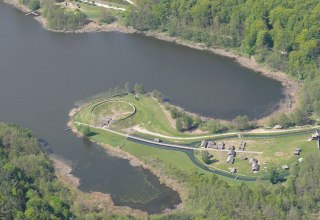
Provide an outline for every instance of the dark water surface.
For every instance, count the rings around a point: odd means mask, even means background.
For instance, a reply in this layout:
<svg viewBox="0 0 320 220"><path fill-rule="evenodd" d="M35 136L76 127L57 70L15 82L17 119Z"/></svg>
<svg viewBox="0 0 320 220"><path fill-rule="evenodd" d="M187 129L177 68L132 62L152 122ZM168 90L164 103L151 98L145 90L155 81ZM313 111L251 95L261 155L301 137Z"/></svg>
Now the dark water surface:
<svg viewBox="0 0 320 220"><path fill-rule="evenodd" d="M126 82L140 82L148 88L160 90L175 103L190 111L225 119L231 119L238 115L248 114L252 119L268 115L283 97L281 83L265 78L237 64L233 60L137 35L114 33L67 34L47 32L31 18L0 2L0 121L16 123L34 130L38 136L49 142L56 154L74 162L74 175L81 178L80 190L109 192L117 205L126 205L155 213L180 202L178 194L160 183L149 171L131 166L126 160L111 157L97 145L83 141L65 130L69 110L73 107L75 102Z"/></svg>

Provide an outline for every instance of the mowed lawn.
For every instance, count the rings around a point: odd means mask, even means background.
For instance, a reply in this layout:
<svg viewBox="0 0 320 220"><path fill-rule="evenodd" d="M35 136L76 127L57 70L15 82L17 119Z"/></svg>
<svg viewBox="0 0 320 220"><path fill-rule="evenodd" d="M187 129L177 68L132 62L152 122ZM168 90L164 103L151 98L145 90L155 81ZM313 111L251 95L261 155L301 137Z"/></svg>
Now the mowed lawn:
<svg viewBox="0 0 320 220"><path fill-rule="evenodd" d="M151 162L154 161L158 163L158 164L163 163L167 166L172 166L177 168L182 171L196 171L201 172L208 175L212 175L211 173L204 170L195 165L190 159L186 153L180 151L176 151L167 149L162 149L150 146L145 145L127 140L126 138L100 129L90 128L91 135L90 139L99 143L105 144L109 145L113 147L118 147L143 161ZM77 126L77 129L81 132L83 127L84 126Z"/></svg>
<svg viewBox="0 0 320 220"><path fill-rule="evenodd" d="M213 163L209 166L214 167L228 171L232 168L237 168L239 174L242 174L252 176L259 176L270 172L271 169L275 168L281 170L283 165L288 165L289 167L297 162L299 158L304 158L306 154L313 153L318 153L317 144L313 141L307 141L311 136L312 132L307 134L303 134L283 136L263 138L255 138L233 139L228 139L224 141L227 146L235 146L238 151L238 149L240 140L247 141L246 150L237 154L234 164L226 164L227 156L227 152L215 151L209 151L209 153L213 155ZM251 171L251 167L248 160L242 160L243 155L249 158L254 158L258 159L260 166L260 170L256 175ZM298 156L293 155L293 151L297 148L301 148L302 151L300 155ZM258 151L264 153L260 154L246 153L246 151Z"/></svg>

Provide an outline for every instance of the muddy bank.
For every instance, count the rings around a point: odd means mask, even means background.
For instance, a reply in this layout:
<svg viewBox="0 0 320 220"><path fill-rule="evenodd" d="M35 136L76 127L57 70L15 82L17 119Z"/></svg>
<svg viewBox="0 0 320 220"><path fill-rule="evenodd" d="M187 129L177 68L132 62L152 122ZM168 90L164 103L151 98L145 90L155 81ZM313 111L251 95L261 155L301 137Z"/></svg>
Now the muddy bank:
<svg viewBox="0 0 320 220"><path fill-rule="evenodd" d="M128 160L131 166L137 167L141 167L148 170L152 173L159 179L160 183L165 185L175 191L178 192L180 197L182 201L186 201L187 197L187 193L184 184L172 178L165 174L164 170L161 169L158 161L141 161L136 157L121 149L122 146L113 147L107 144L97 142L91 139L90 141L94 142L101 146L106 150L109 155L127 160ZM76 113L80 111L82 108L91 104L93 104L89 102L87 102L81 106L77 108L72 109L69 114L70 120L67 125L76 136L83 139L83 136L75 127L72 119ZM174 210L183 208L183 202L175 206ZM171 209L165 209L162 213L167 213L173 210ZM139 210L137 210L143 213L147 213ZM109 194L107 195L111 198ZM122 207L121 205L117 207ZM127 209L128 207L124 207ZM136 209L131 209L134 210Z"/></svg>
<svg viewBox="0 0 320 220"><path fill-rule="evenodd" d="M89 210L98 210L103 213L107 216L116 215L130 215L140 219L147 219L148 214L140 210L133 209L127 206L116 206L113 201L110 195L105 193L98 192L94 192L86 193L79 190L78 191L78 187L80 183L80 179L76 177L71 174L72 166L71 162L66 161L56 156L51 156L48 158L54 163L55 171L56 175L61 182L67 187L71 190L74 195L74 199L75 203L81 204Z"/></svg>
<svg viewBox="0 0 320 220"><path fill-rule="evenodd" d="M262 64L257 63L253 57L248 58L240 55L233 51L224 49L208 47L201 43L197 43L184 40L177 37L170 37L166 33L151 31L142 32L145 36L157 38L157 39L166 41L189 47L193 49L201 50L206 51L222 56L234 59L236 61L242 66L252 70L264 76L281 82L284 88L283 92L286 98L280 102L278 109L270 115L255 121L260 124L264 122L273 115L280 112L284 112L289 113L294 111L297 107L299 102L299 98L300 82L292 78L285 73L281 71L277 71L273 70L267 66Z"/></svg>

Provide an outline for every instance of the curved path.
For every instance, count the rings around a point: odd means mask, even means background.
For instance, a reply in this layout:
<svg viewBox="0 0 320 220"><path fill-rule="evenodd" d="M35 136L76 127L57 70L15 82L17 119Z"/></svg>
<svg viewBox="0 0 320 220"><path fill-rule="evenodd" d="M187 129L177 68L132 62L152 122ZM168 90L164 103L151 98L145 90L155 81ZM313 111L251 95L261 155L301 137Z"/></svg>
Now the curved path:
<svg viewBox="0 0 320 220"><path fill-rule="evenodd" d="M109 9L112 9L120 11L124 11L127 9L123 8L117 7L111 5L105 4L104 4L97 2L86 0L79 0L82 2L91 4L93 3L97 6Z"/></svg>
<svg viewBox="0 0 320 220"><path fill-rule="evenodd" d="M251 135L263 136L264 135L271 135L269 136L276 135L287 134L294 133L302 131L306 131L320 128L320 126L313 126L315 127L299 128L292 129L274 130L262 130L258 132L251 131L247 132L233 132L221 134L205 135L189 137L177 137L165 135L147 130L139 127L133 127L134 130L140 133L150 135L167 139L178 140L192 140L216 138L221 138L231 136L246 135L250 136Z"/></svg>
<svg viewBox="0 0 320 220"><path fill-rule="evenodd" d="M256 181L257 177L251 177L239 174L232 174L227 171L215 168L209 167L199 161L195 156L193 152L196 148L197 150L216 151L229 151L227 150L223 150L203 148L198 148L182 145L160 142L158 142L144 138L120 132L107 128L106 126L102 127L92 125L80 122L73 122L76 124L86 126L93 128L102 130L124 137L131 141L140 142L144 144L149 146L169 148L173 150L179 150L185 152L193 163L200 168L209 172L223 176L228 178L235 179L243 181ZM276 136L284 136L308 132L310 132L316 129L320 128L320 126L315 126L313 127L307 127L291 129L282 130L264 131L255 132L251 131L249 132L220 134L216 135L207 135L191 137L173 137L160 134L156 133L146 130L139 130L140 134L141 133L152 135L169 139L184 140L194 140L201 139L218 138L237 137L239 134L243 136L267 137ZM264 152L252 151L235 151L238 153L246 153L261 154ZM101 101L97 106L109 101L111 100ZM137 110L130 102L125 104L129 104L134 107L133 113ZM268 177L262 177L263 180ZM93 113L95 106L91 112Z"/></svg>

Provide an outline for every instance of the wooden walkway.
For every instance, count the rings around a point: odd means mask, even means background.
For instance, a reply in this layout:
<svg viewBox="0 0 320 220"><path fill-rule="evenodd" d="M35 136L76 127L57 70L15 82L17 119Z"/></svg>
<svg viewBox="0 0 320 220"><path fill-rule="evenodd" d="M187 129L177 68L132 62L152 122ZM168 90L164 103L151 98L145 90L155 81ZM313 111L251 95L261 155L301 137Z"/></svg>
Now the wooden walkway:
<svg viewBox="0 0 320 220"><path fill-rule="evenodd" d="M31 14L37 16L38 16L40 15L36 12L37 10L33 11L32 11L26 14L26 16L31 15Z"/></svg>

